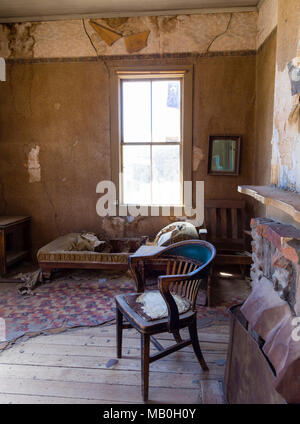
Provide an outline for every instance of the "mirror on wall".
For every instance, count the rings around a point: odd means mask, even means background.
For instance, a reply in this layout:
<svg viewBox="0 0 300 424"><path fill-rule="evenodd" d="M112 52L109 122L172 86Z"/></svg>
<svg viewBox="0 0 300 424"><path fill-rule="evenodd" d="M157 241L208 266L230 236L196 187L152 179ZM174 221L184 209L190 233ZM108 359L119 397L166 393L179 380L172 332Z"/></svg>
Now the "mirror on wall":
<svg viewBox="0 0 300 424"><path fill-rule="evenodd" d="M240 158L241 140L241 136L209 136L209 147L208 170L208 174L213 175L238 175L240 171Z"/></svg>

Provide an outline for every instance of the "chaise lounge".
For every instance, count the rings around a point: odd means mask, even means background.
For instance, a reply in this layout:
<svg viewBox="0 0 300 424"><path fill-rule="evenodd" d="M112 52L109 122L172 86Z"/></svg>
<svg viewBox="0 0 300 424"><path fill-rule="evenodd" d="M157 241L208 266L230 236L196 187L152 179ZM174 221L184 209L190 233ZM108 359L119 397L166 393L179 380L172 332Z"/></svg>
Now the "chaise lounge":
<svg viewBox="0 0 300 424"><path fill-rule="evenodd" d="M51 242L40 249L37 254L37 258L39 265L42 270L44 279L51 278L51 274L54 269L76 268L87 269L104 269L127 270L128 266L128 259L129 255L136 251L140 246L146 242L147 237L129 238L119 238L111 239L107 242L113 250L109 252L101 251L100 252L88 250L73 250L80 233L71 233L60 237Z"/></svg>

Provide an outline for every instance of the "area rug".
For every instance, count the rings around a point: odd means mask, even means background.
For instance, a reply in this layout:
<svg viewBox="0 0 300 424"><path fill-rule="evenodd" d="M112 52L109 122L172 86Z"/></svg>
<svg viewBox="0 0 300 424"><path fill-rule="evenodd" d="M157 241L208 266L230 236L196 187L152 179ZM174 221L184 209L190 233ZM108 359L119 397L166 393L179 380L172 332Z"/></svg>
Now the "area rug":
<svg viewBox="0 0 300 424"><path fill-rule="evenodd" d="M103 324L115 319L115 304L114 299L115 295L127 293L134 291L135 287L133 280L126 273L114 274L107 272L97 273L90 271L78 271L71 273L62 273L51 282L42 285L35 290L33 296L24 297L17 293L16 286L0 291L0 317L4 318L6 329L6 341L0 341L0 350L9 346L17 340L24 337L31 337L43 333L54 333L77 327L89 327ZM238 296L235 298L231 298L230 302L222 302L215 307L209 308L198 305L198 326L205 327L219 323L223 325L228 322L228 314L227 309L230 304L239 303L244 299Z"/></svg>
<svg viewBox="0 0 300 424"><path fill-rule="evenodd" d="M16 286L0 291L0 317L4 318L6 329L6 343L0 343L0 349L5 347L9 343L25 335L31 336L46 332L54 332L80 326L96 326L107 322L115 318L114 295L134 291L134 283L126 274L114 275L103 273L96 275L87 271L83 272L77 271L72 275L64 275L38 287L34 291L34 295L25 297L18 294Z"/></svg>

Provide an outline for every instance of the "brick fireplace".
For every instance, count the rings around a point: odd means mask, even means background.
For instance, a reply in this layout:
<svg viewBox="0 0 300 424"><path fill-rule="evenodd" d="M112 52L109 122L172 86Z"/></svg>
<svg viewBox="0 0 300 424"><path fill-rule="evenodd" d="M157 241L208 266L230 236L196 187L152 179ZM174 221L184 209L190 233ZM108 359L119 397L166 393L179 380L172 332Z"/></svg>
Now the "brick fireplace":
<svg viewBox="0 0 300 424"><path fill-rule="evenodd" d="M300 403L300 320L296 318L300 316L300 230L292 226L277 222L269 218L253 218L251 222L252 244L252 257L253 261L251 269L252 292L241 308L241 312L247 321L248 332L257 342L273 372L272 385L287 403Z"/></svg>
<svg viewBox="0 0 300 424"><path fill-rule="evenodd" d="M300 231L291 225L287 225L280 223L268 218L255 218L251 220L252 238L252 255L253 263L251 269L251 279L253 288L260 282L263 277L269 280L278 296L288 304L292 314L300 315Z"/></svg>
<svg viewBox="0 0 300 424"><path fill-rule="evenodd" d="M241 186L238 191L253 197L268 208L269 205L283 211L294 219L295 225L291 225L281 220L273 219L268 216L263 218L255 218L251 219L252 251L251 281L252 287L252 292L243 305L232 308L231 339L228 355L226 377L227 399L232 403L300 403L300 231L297 227L300 220L300 198L298 194L283 191L273 187Z"/></svg>

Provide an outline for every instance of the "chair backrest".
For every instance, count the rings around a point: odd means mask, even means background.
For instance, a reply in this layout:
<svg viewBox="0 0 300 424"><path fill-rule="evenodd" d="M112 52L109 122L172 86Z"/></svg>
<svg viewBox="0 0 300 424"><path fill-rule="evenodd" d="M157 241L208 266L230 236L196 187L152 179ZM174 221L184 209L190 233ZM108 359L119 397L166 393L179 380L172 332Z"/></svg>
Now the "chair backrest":
<svg viewBox="0 0 300 424"><path fill-rule="evenodd" d="M216 252L214 246L207 242L202 240L188 240L173 244L164 250L159 256L165 260L166 260L166 276L169 280L168 290L172 293L187 299L190 303L193 309L195 309L195 304L201 282L208 276L210 270L210 266L215 256ZM185 277L180 280L180 276Z"/></svg>
<svg viewBox="0 0 300 424"><path fill-rule="evenodd" d="M189 279L172 281L172 279L169 283L169 289L173 294L177 294L182 297L187 299L190 303L194 310L197 295L199 290L202 278L196 278L193 273L199 269L199 265L194 263L194 261L190 260L180 260L169 258L167 266L166 275L187 275L190 277Z"/></svg>
<svg viewBox="0 0 300 424"><path fill-rule="evenodd" d="M216 246L216 249L233 251L235 250L244 249L245 243L245 236L244 231L246 228L246 205L245 201L235 200L207 200L205 203L205 220L204 225L207 230L207 239Z"/></svg>

